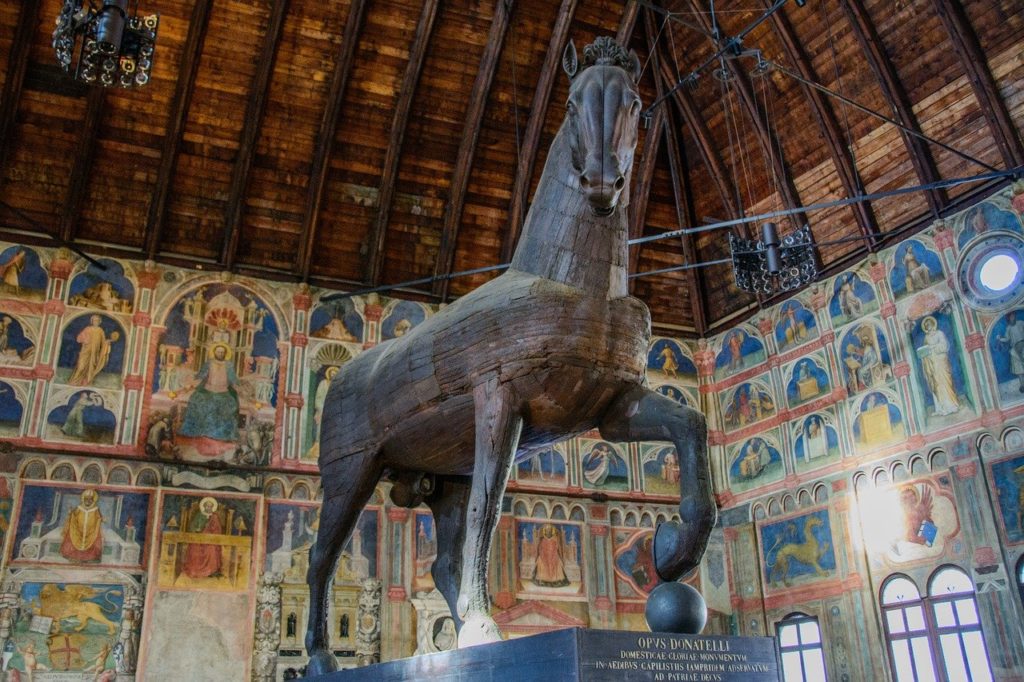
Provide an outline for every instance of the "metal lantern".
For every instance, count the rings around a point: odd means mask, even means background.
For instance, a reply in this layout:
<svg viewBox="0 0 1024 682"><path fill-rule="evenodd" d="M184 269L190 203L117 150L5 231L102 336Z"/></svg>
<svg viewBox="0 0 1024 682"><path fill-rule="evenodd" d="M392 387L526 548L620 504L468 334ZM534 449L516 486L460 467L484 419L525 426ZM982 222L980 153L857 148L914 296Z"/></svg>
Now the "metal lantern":
<svg viewBox="0 0 1024 682"><path fill-rule="evenodd" d="M816 278L818 271L816 252L809 226L805 226L780 239L775 223L765 223L762 227L762 239L758 241L742 239L730 233L730 243L736 285L742 290L757 294L770 295L798 288L810 283Z"/></svg>
<svg viewBox="0 0 1024 682"><path fill-rule="evenodd" d="M91 85L130 87L142 86L149 82L160 16L156 14L138 16L136 1L129 11L129 0L64 0L63 8L57 19L53 37L53 45L58 61L64 70L76 79Z"/></svg>

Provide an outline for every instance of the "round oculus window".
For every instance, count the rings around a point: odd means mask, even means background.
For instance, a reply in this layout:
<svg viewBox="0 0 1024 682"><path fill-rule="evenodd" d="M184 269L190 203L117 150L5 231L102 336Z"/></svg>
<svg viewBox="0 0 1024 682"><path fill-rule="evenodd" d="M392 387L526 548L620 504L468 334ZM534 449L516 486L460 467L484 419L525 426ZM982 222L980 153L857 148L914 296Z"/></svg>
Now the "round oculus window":
<svg viewBox="0 0 1024 682"><path fill-rule="evenodd" d="M997 311L1014 306L1024 298L1024 238L1013 232L1000 231L984 233L967 244L959 259L957 270L957 287L966 304L976 309Z"/></svg>

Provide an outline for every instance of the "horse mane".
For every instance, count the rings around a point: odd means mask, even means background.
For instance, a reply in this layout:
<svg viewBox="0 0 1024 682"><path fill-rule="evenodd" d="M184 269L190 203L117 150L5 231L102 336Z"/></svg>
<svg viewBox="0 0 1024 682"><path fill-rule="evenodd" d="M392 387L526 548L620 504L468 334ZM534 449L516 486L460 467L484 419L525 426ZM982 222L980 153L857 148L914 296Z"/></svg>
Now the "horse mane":
<svg viewBox="0 0 1024 682"><path fill-rule="evenodd" d="M584 47L583 52L582 67L585 68L594 65L609 65L618 66L629 72L632 68L632 59L627 51L612 38L607 36L601 36L596 38L594 42Z"/></svg>

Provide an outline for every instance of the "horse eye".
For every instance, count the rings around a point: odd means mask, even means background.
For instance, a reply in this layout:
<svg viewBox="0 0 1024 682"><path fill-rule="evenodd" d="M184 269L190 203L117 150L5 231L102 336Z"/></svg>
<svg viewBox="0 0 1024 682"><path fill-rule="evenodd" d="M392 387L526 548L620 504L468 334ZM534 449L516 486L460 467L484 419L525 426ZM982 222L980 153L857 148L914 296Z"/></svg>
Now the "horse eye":
<svg viewBox="0 0 1024 682"><path fill-rule="evenodd" d="M576 113L576 109L575 105L571 99L566 102L566 109L568 114L573 115Z"/></svg>

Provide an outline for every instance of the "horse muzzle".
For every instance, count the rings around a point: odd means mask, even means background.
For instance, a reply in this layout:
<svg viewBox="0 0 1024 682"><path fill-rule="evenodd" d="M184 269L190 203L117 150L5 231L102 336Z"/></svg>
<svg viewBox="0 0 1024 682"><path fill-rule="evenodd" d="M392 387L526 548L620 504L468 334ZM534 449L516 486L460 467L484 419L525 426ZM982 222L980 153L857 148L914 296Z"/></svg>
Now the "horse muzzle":
<svg viewBox="0 0 1024 682"><path fill-rule="evenodd" d="M595 173L585 173L579 176L580 186L593 213L600 217L605 217L613 213L617 205L622 191L625 186L625 178L621 173L600 175Z"/></svg>

